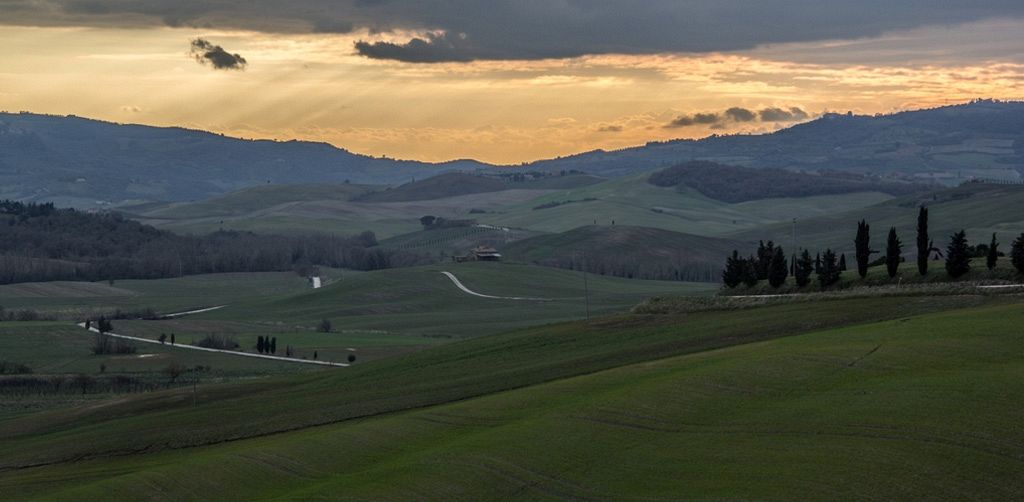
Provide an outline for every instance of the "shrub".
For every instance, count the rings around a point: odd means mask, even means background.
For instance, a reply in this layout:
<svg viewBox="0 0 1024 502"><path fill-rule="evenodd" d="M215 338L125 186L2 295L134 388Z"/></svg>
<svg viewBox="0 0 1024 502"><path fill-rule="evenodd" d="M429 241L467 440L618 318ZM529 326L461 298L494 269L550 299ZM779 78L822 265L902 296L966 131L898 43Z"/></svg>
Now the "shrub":
<svg viewBox="0 0 1024 502"><path fill-rule="evenodd" d="M330 333L332 330L332 324L330 320L325 318L321 320L321 321L317 327L317 332L326 333Z"/></svg>
<svg viewBox="0 0 1024 502"><path fill-rule="evenodd" d="M237 340L233 337L225 335L215 334L209 334L193 344L199 347L223 350L236 350L239 346Z"/></svg>

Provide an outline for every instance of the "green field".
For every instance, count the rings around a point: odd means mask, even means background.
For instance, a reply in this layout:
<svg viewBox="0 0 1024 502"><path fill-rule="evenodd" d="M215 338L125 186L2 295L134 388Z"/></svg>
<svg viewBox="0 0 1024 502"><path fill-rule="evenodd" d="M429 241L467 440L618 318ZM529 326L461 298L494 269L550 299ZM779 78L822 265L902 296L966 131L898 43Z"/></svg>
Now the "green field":
<svg viewBox="0 0 1024 502"><path fill-rule="evenodd" d="M549 232L562 232L588 225L611 225L613 221L618 225L645 226L704 236L721 236L781 221L788 221L797 216L832 214L837 211L865 207L892 198L884 194L864 193L791 199L774 199L735 204L728 204L705 197L691 190L679 191L675 188L658 187L647 183L649 172L611 180L598 184L550 194L501 209L497 214L480 216L479 221L491 224ZM545 203L575 201L547 209L533 209Z"/></svg>
<svg viewBox="0 0 1024 502"><path fill-rule="evenodd" d="M1020 428L1024 365L1016 355L1024 348L1017 328L1024 320L1018 297L957 296L842 300L729 311L610 318L590 325L571 323L479 338L341 371L272 379L259 384L203 385L197 408L182 400L183 391L169 391L92 407L0 422L0 490L20 498L201 497L287 498L584 498L588 499L711 498L739 499L846 498L1012 499L1024 486L1020 466L1024 437ZM42 462L49 465L9 470Z"/></svg>
<svg viewBox="0 0 1024 502"><path fill-rule="evenodd" d="M953 233L965 228L971 244L988 243L992 233L997 233L1005 251L1013 240L1024 231L1024 185L967 184L963 186L915 196L902 197L860 209L845 211L838 210L828 215L801 216L796 223L797 246L823 250L827 247L850 255L858 221L865 218L871 227L873 249L884 249L886 235L890 227L895 227L907 250L914 246L919 205L925 204L929 209L929 233L938 248L944 249ZM774 240L790 250L793 239L793 224L784 223L733 234L733 238L751 240Z"/></svg>
<svg viewBox="0 0 1024 502"><path fill-rule="evenodd" d="M191 310L243 301L301 293L311 289L308 280L291 272L267 272L263 273L244 273L212 274L153 280L121 280L110 283L69 282L65 281L0 285L0 304L7 310L29 309L69 319L81 319L93 313L108 313L116 309L131 311L149 308L164 314ZM323 268L322 273L328 282L359 274L359 272L335 270Z"/></svg>

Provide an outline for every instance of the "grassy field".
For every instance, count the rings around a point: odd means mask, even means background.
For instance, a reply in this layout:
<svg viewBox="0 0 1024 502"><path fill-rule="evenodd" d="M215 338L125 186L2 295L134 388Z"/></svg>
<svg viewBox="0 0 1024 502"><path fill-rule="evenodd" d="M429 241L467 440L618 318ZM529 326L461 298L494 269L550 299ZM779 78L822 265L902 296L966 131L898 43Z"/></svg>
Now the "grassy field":
<svg viewBox="0 0 1024 502"><path fill-rule="evenodd" d="M562 232L586 225L610 225L613 220L620 225L646 226L700 235L721 236L799 217L821 216L877 204L891 198L883 194L867 193L788 199L775 199L728 205L693 192L653 186L646 182L649 172L617 179L605 180L589 176L556 177L507 185L509 189L491 192L449 196L450 186L424 180L401 189L379 192L366 200L353 200L373 188L354 185L256 187L206 201L170 204L151 204L125 208L126 212L145 223L176 232L204 233L222 229L246 230L260 232L330 232L348 235L371 229L382 239L418 231L420 216L431 215L449 218L474 218L483 223L542 232ZM533 209L544 204L572 201L556 207ZM469 176L485 185L503 182ZM405 194L423 184L423 194ZM472 208L486 212L470 214Z"/></svg>
<svg viewBox="0 0 1024 502"><path fill-rule="evenodd" d="M188 321L215 320L277 323L283 320L289 325L312 330L321 319L330 319L337 330L369 330L442 339L485 335L532 325L585 318L587 312L583 273L535 266L497 263L462 263L377 271L350 276L322 289L285 297L243 302L224 309L192 317ZM710 294L718 288L714 284L659 281L639 281L588 274L590 314L594 316L625 312L647 297L668 294ZM505 300L475 297L460 291L441 271L452 271L470 290L493 296L543 298L538 301Z"/></svg>
<svg viewBox="0 0 1024 502"><path fill-rule="evenodd" d="M0 322L0 361L25 365L31 370L30 374L0 376L0 420L37 411L94 402L126 393L113 391L102 386L102 379L131 378L143 384L161 388L174 384L165 371L169 366L178 365L190 369L198 367L203 369L195 375L203 382L225 382L301 372L323 370L323 367L202 352L151 344L135 343L137 353L96 355L91 352L95 336L68 322ZM14 387L10 381L28 378L49 381L55 378L69 380L83 376L93 380L83 392L55 391L41 392ZM191 382L192 372L177 381L178 385Z"/></svg>
<svg viewBox="0 0 1024 502"><path fill-rule="evenodd" d="M968 184L957 188L945 189L923 195L902 197L864 208L845 211L839 209L827 215L800 215L796 223L796 237L799 246L823 250L827 247L849 254L852 249L858 221L865 218L871 226L873 248L884 249L886 235L890 227L895 227L907 249L915 244L918 207L923 204L929 208L929 233L936 246L944 249L953 233L965 228L972 244L988 243L992 233L998 233L1004 250L1008 250L1011 242L1024 231L1024 185L1002 185ZM791 249L793 227L791 223L782 223L733 234L734 238L752 240L773 240Z"/></svg>
<svg viewBox="0 0 1024 502"><path fill-rule="evenodd" d="M291 272L212 274L153 280L120 280L112 284L62 281L0 285L0 304L7 310L29 309L69 319L81 319L94 312L108 313L116 309L128 311L150 308L159 313L172 313L262 298L284 296L311 290L308 280ZM336 281L360 272L322 269L326 281Z"/></svg>
<svg viewBox="0 0 1024 502"><path fill-rule="evenodd" d="M289 498L529 498L637 499L705 497L731 499L851 498L1014 499L1024 485L1019 463L1024 446L1019 398L1024 388L1024 364L1014 355L1024 349L1017 328L1024 320L1018 297L986 297L863 299L673 316L629 316L590 324L567 324L481 338L347 370L248 384L203 387L195 409L174 390L101 406L0 422L2 469L50 461L56 464L0 472L0 490L20 498L201 497ZM254 438L267 431L291 429L286 433Z"/></svg>
<svg viewBox="0 0 1024 502"><path fill-rule="evenodd" d="M180 233L206 233L222 229L253 231L261 233L294 233L323 232L350 235L370 230L382 239L420 230L419 218L426 214L451 219L471 218L470 209L490 211L531 200L555 190L542 188L525 188L455 196L438 199L388 202L365 202L352 200L351 188L341 190L337 194L321 193L331 188L320 188L303 195L303 187L282 186L269 186L259 190L253 189L206 201L176 204L169 206L143 206L132 213L132 217L155 227ZM283 193L266 194L262 191L273 192L279 188Z"/></svg>
<svg viewBox="0 0 1024 502"><path fill-rule="evenodd" d="M822 215L872 205L891 198L883 194L865 193L792 199L776 199L734 204L727 204L707 198L693 191L678 191L674 188L657 187L646 182L650 173L643 173L580 188L553 193L501 209L496 214L480 215L480 221L493 224L549 232L562 232L583 226L612 224L651 227L698 235L719 236L759 227L769 223L788 221L797 216ZM576 201L546 209L533 209L545 203Z"/></svg>

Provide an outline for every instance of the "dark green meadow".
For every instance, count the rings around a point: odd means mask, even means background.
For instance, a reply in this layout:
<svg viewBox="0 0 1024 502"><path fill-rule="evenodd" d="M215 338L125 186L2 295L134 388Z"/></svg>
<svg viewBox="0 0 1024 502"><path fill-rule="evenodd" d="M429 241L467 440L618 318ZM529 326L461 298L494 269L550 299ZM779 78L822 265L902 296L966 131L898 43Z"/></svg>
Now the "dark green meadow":
<svg viewBox="0 0 1024 502"><path fill-rule="evenodd" d="M0 423L0 449L5 452L0 488L19 497L94 498L427 498L626 499L669 498L766 499L905 498L964 499L984 493L987 499L1012 499L1024 485L1020 464L1024 448L1021 407L1024 310L1018 297L918 297L853 300L674 315L617 317L589 324L572 323L480 338L350 369L243 384L203 386L195 408L183 391L170 391L74 411L58 411Z"/></svg>

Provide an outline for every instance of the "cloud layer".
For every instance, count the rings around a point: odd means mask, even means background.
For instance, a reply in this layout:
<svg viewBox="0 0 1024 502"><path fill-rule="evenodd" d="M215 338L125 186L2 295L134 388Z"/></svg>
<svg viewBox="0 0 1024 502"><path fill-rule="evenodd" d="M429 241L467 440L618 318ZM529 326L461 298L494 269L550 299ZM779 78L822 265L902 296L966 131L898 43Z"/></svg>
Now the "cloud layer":
<svg viewBox="0 0 1024 502"><path fill-rule="evenodd" d="M295 0L287 3L274 0L220 0L171 2L164 0L0 0L1 24L18 25L65 26L183 26L210 29L242 29L269 32L348 32L365 29L375 38L355 44L356 52L371 58L421 62L560 58L605 53L644 54L668 52L703 52L741 50L765 44L870 37L890 31L932 25L950 25L986 19L1024 17L1024 3L1017 0L975 0L971 2L935 2L931 0L713 0L560 0ZM420 33L411 38L401 33Z"/></svg>
<svg viewBox="0 0 1024 502"><path fill-rule="evenodd" d="M799 107L782 108L770 107L756 111L740 107L731 107L721 112L698 113L687 115L680 115L663 127L671 129L698 126L708 126L714 129L720 129L730 125L758 122L767 123L787 123L803 121L809 119L810 115Z"/></svg>

